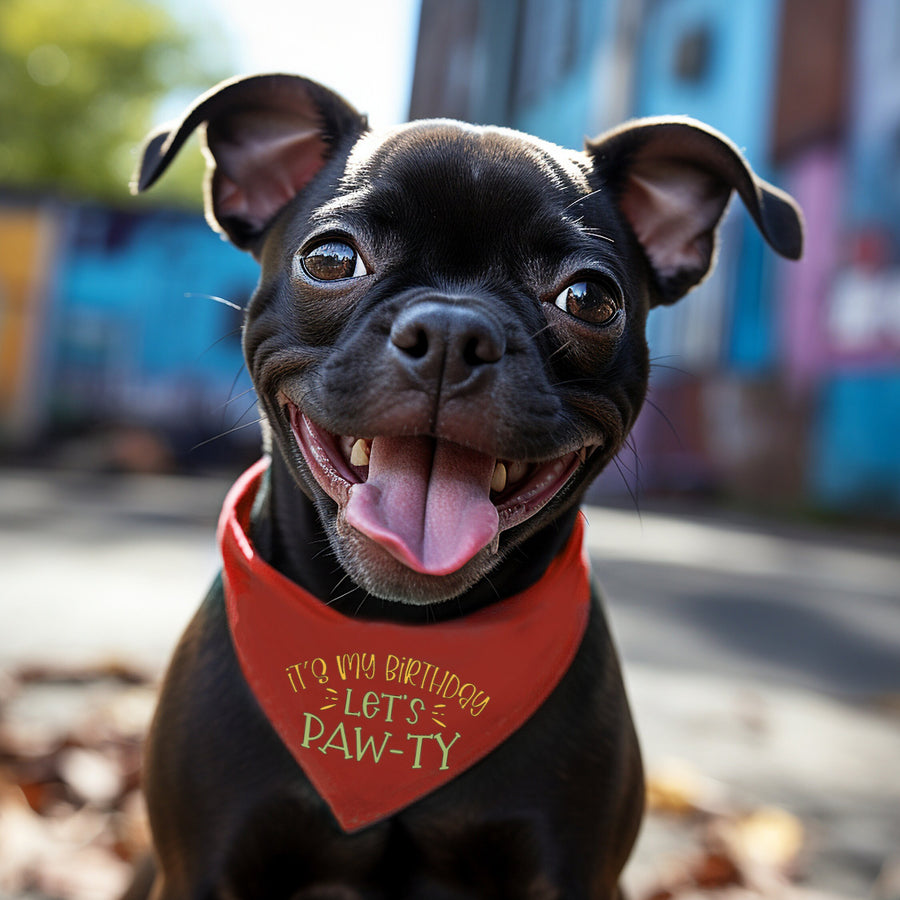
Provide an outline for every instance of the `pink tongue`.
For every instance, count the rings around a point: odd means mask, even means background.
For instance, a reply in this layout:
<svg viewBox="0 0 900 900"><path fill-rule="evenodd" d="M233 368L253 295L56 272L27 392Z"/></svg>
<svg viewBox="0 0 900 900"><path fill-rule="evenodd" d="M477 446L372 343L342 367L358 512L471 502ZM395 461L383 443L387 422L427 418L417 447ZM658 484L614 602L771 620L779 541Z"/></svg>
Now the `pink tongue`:
<svg viewBox="0 0 900 900"><path fill-rule="evenodd" d="M407 438L382 438L372 442L368 478L365 483L352 485L345 517L351 526L374 540L407 566L424 574L443 575L458 570L495 538L499 527L499 517L489 495L495 459L452 443L423 437Z"/></svg>

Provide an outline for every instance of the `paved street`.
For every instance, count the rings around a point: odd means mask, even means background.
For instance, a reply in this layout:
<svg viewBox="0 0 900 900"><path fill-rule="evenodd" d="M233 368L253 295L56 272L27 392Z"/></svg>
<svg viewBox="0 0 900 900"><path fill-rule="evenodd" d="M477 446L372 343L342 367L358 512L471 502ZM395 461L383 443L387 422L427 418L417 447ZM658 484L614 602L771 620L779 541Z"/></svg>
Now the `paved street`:
<svg viewBox="0 0 900 900"><path fill-rule="evenodd" d="M650 774L676 762L698 774L706 787L750 808L769 803L789 810L803 820L807 841L804 869L811 884L845 896L866 896L900 840L900 539L736 520L694 512L690 515L589 508L589 547L606 594ZM171 478L110 479L80 474L0 472L0 669L27 662L82 663L117 658L158 672L217 566L212 531L227 481ZM637 884L658 860L678 847L680 831L655 816L646 827L630 878Z"/></svg>

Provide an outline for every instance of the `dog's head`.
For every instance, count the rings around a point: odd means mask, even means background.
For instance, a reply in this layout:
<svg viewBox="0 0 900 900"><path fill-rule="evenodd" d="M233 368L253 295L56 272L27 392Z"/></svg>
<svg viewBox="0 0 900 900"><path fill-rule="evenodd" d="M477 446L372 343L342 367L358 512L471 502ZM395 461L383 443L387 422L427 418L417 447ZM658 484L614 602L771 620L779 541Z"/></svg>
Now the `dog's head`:
<svg viewBox="0 0 900 900"><path fill-rule="evenodd" d="M246 315L245 356L269 427L273 453L280 453L306 495L315 502L337 558L358 584L378 597L421 603L456 597L490 572L509 552L577 503L589 483L620 449L642 405L649 373L644 324L650 307L672 303L705 277L715 252L715 230L733 190L737 192L768 243L783 256L798 258L802 239L799 213L789 197L755 176L729 140L697 122L683 119L636 120L572 152L518 132L441 120L414 122L379 135L341 98L312 81L276 74L227 82L200 98L180 122L150 136L134 187L143 191L160 176L190 133L200 127L208 166L205 195L209 224L261 261L261 280Z"/></svg>

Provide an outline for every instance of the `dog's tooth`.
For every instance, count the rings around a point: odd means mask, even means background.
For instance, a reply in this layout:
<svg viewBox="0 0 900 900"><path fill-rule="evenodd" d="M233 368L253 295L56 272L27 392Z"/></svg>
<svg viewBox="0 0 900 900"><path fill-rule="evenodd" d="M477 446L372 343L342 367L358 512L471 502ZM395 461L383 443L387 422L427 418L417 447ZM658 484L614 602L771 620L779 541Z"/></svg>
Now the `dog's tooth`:
<svg viewBox="0 0 900 900"><path fill-rule="evenodd" d="M587 455L587 447L582 447L578 452L577 450L577 455L582 463L584 463L586 459Z"/></svg>
<svg viewBox="0 0 900 900"><path fill-rule="evenodd" d="M369 442L363 439L358 439L353 445L351 450L350 459L351 464L355 466L368 466L370 459L370 447Z"/></svg>
<svg viewBox="0 0 900 900"><path fill-rule="evenodd" d="M508 474L508 481L511 483L515 483L521 480L525 475L529 466L526 462L518 461L514 461L509 464L507 472Z"/></svg>
<svg viewBox="0 0 900 900"><path fill-rule="evenodd" d="M504 490L507 484L507 469L504 463L498 461L493 472L491 484L491 490L498 493Z"/></svg>

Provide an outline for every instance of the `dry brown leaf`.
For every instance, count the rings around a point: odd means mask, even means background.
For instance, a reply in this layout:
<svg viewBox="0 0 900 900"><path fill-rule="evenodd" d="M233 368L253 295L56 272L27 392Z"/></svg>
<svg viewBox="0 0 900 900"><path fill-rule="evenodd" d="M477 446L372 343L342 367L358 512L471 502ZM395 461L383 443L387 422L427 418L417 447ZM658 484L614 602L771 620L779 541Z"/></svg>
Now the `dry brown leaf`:
<svg viewBox="0 0 900 900"><path fill-rule="evenodd" d="M121 660L111 660L90 665L72 666L45 664L24 665L10 675L13 680L22 684L45 683L56 683L77 684L108 680L134 685L145 684L150 680L148 673Z"/></svg>
<svg viewBox="0 0 900 900"><path fill-rule="evenodd" d="M744 867L751 867L755 870L763 869L781 875L787 875L795 864L804 845L804 829L799 819L785 810L771 806L760 808L740 817L718 823L715 833L731 855Z"/></svg>
<svg viewBox="0 0 900 900"><path fill-rule="evenodd" d="M717 782L702 775L693 767L684 761L672 759L657 765L647 778L646 790L647 806L650 811L674 815L688 815L700 812L705 813L721 811L723 789Z"/></svg>
<svg viewBox="0 0 900 900"><path fill-rule="evenodd" d="M724 887L743 884L741 872L734 860L727 853L710 851L696 860L690 868L690 877L694 886L706 889Z"/></svg>

